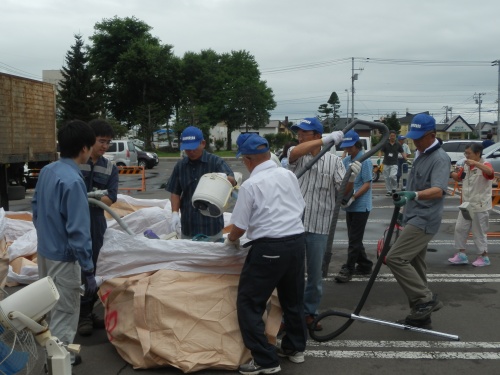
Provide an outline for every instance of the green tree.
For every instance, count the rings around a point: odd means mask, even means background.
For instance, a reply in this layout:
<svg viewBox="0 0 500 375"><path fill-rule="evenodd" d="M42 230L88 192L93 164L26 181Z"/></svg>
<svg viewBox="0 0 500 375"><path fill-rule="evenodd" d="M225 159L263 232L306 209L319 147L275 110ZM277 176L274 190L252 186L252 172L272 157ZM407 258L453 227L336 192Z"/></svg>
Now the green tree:
<svg viewBox="0 0 500 375"><path fill-rule="evenodd" d="M227 150L230 150L232 142L231 136L231 132L239 129L243 124L248 132L250 128L255 129L263 127L269 122L270 115L269 111L273 110L276 106L272 89L268 87L266 82L260 79L260 72L254 57L246 51L241 50L221 55L221 69L219 72L223 82L220 90L210 105L213 112L212 116L217 117L226 123L228 129L227 140Z"/></svg>
<svg viewBox="0 0 500 375"><path fill-rule="evenodd" d="M388 127L389 131L392 130L397 131L395 132L399 134L401 127L401 126L397 117L397 113L393 111L391 115L387 114L381 121L383 123Z"/></svg>
<svg viewBox="0 0 500 375"><path fill-rule="evenodd" d="M339 113L340 103L339 98L336 92L332 92L327 102L328 103L321 104L318 108L319 115L318 116L321 121L325 124L327 124L328 129L326 129L329 133L336 124L339 118L340 118ZM331 114L331 120L329 119Z"/></svg>
<svg viewBox="0 0 500 375"><path fill-rule="evenodd" d="M89 48L89 58L93 72L100 82L103 89L103 106L118 120L130 126L139 124L140 128L139 132L146 142L146 148L150 147L153 131L167 123L172 114L180 95L180 90L178 82L179 72L179 59L174 56L170 45L162 45L159 40L150 34L151 27L134 17L121 19L116 16L112 19L106 19L94 26L95 32L90 38L94 44Z"/></svg>
<svg viewBox="0 0 500 375"><path fill-rule="evenodd" d="M62 67L61 72L63 79L60 83L60 87L57 96L58 112L57 110L58 125L69 120L78 119L84 121L88 121L97 117L99 109L99 103L96 98L97 86L92 80L91 74L88 67L88 58L83 49L84 42L81 35L75 34L75 43L67 53L65 60L66 64Z"/></svg>

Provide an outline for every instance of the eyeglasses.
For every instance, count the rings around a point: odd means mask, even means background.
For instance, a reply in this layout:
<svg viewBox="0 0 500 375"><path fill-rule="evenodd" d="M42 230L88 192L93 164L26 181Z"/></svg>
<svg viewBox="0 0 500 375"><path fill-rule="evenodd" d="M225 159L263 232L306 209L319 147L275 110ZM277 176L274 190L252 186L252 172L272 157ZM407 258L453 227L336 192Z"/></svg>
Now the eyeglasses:
<svg viewBox="0 0 500 375"><path fill-rule="evenodd" d="M303 138L309 136L313 136L315 133L312 131L308 132L298 132L297 137L299 138Z"/></svg>

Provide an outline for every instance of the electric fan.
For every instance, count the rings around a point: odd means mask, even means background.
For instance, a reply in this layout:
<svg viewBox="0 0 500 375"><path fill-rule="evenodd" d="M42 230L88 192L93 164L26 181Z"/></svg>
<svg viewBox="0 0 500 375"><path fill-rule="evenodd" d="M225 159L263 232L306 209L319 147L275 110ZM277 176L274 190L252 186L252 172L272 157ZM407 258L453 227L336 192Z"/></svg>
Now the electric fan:
<svg viewBox="0 0 500 375"><path fill-rule="evenodd" d="M71 367L69 350L75 352L79 352L79 345L65 345L50 333L44 316L54 307L60 297L53 280L49 277L45 277L21 289L17 292L9 296L4 291L0 298L0 375L31 374L39 373L43 367L42 363L47 359L47 370L50 375L71 375ZM39 345L45 349L45 355L40 356L34 338Z"/></svg>

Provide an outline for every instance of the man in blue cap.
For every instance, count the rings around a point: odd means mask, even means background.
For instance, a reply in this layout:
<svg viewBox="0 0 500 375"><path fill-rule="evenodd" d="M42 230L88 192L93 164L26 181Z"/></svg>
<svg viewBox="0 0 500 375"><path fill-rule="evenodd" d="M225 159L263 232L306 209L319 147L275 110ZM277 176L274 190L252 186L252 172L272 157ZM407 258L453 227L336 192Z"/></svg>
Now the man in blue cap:
<svg viewBox="0 0 500 375"><path fill-rule="evenodd" d="M187 156L177 162L165 188L171 195L172 219L172 225L178 233L184 239L190 239L199 234L207 235L209 241L216 241L222 237L222 230L224 226L223 216L216 217L204 216L192 204L192 197L200 179L204 174L216 172L226 174L228 179L233 186L237 184L234 178L234 173L223 159L213 154L208 153L205 149L206 143L202 132L198 127L191 126L182 131L180 149L184 151Z"/></svg>
<svg viewBox="0 0 500 375"><path fill-rule="evenodd" d="M302 216L305 205L296 176L288 170L277 166L270 158L268 141L256 134L245 133L237 138L238 154L251 175L241 186L231 219L233 226L225 241L227 245L239 246L239 239L245 233L250 242L245 247L251 245L240 278L237 301L238 321L245 346L251 351L253 359L248 363L240 365L239 370L240 374L273 374L281 370L278 356L287 358L294 363L303 363L307 336L303 311L305 243ZM278 349L268 342L262 317L266 309L267 302L276 287L287 330Z"/></svg>
<svg viewBox="0 0 500 375"><path fill-rule="evenodd" d="M414 161L408 180L408 191L400 191L394 197L394 202L396 206L402 207L406 205L403 217L404 228L397 240L388 253L386 263L407 296L411 310L410 314L398 323L431 329L431 313L443 307L443 303L432 292L427 285L425 260L428 244L438 231L441 223L445 195L447 191L451 165L450 159L436 138L435 118L426 114L418 114L413 118L407 138L412 139L417 149Z"/></svg>
<svg viewBox="0 0 500 375"><path fill-rule="evenodd" d="M311 327L317 314L322 295L322 264L327 245L328 234L335 207L336 189L339 189L346 172L344 165L341 158L327 151L299 180L299 185L306 204L304 215L304 224L306 235L306 258L307 278L304 299L304 312L306 316L306 324ZM288 152L289 164L289 169L294 172L300 170L320 152L323 145L332 143L339 144L342 140L344 135L340 130L323 137L323 126L317 118L305 118L297 124L292 126L292 130L297 132L299 144L290 148ZM322 330L321 324L317 324L314 329ZM288 329L285 322L284 330Z"/></svg>
<svg viewBox="0 0 500 375"><path fill-rule="evenodd" d="M363 238L367 221L372 207L372 161L368 158L361 163L361 172L355 177L352 196L342 205L346 212L346 221L349 241L348 248L347 262L342 267L335 280L340 283L345 283L351 280L354 274L362 275L366 276L371 274L373 263L367 256L363 243ZM349 154L342 160L346 169L354 162L359 160L364 154L359 136L354 130L350 130L345 135L341 147Z"/></svg>

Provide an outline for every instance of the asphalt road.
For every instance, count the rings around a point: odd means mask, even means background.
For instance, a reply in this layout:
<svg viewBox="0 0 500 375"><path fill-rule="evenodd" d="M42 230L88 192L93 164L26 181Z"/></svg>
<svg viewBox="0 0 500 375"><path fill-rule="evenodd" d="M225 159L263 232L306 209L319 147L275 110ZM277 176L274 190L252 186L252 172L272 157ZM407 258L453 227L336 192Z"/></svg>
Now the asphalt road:
<svg viewBox="0 0 500 375"><path fill-rule="evenodd" d="M446 260L453 255L453 232L459 204L459 196L447 196L445 203L445 210L440 231L429 244L433 251L427 253L428 279L431 288L444 303L445 307L432 315L434 331L458 336L461 341L452 341L432 335L402 330L378 324L354 321L350 327L331 341L321 343L309 340L305 354L307 360L302 364L294 364L286 360L282 360L282 373L291 375L308 374L355 374L359 375L378 374L496 374L500 373L500 327L498 320L500 309L500 237L489 237L491 266L482 268L450 265ZM356 307L367 284L367 278L356 278L346 284L339 284L334 281L334 277L346 259L347 237L344 215L341 213L335 235L332 261L330 265L328 278L324 279L324 293L320 311L336 310L351 314ZM181 374L179 370L171 368L152 369L136 371L121 358L107 338L105 331L101 331L88 338L77 337L76 342L83 345L82 353L83 363L72 370L75 375L100 374ZM359 315L377 320L395 321L407 315L408 308L405 296L386 266L382 266L377 279ZM373 210L370 216L364 238L364 245L375 262L377 242L382 236L389 223L393 208L390 199L385 197L383 181L374 184ZM168 194L161 188L172 171L175 161L161 159L160 164L152 170L147 171L147 191L132 193L137 198L167 198ZM324 333L332 332L346 322L347 318L333 317L323 320ZM500 210L491 212L490 219L490 231L498 234L500 230ZM28 198L22 201L10 201L12 211L30 210ZM232 169L243 173L245 179L249 175L239 160L228 160ZM136 179L122 179L120 186L130 186L141 182ZM232 373L236 372L207 370L198 373L205 375ZM471 246L469 255L472 262L474 251Z"/></svg>

